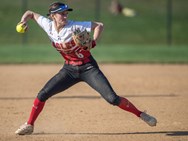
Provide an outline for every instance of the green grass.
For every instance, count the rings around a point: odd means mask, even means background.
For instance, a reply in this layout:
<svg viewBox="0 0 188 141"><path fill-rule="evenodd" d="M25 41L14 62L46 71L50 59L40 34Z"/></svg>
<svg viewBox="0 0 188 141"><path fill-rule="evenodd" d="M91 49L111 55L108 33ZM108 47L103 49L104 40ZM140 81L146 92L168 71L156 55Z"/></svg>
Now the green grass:
<svg viewBox="0 0 188 141"><path fill-rule="evenodd" d="M172 64L176 63L183 64L187 64L188 62L188 48L185 44L185 46L174 46L168 47L170 46L154 45L104 45L100 45L91 51L96 60L100 63L168 63ZM25 46L15 45L3 45L5 46L0 46L0 64L20 64L25 63L23 64L30 63L63 63L64 61L60 54L52 47L49 45L29 45Z"/></svg>
<svg viewBox="0 0 188 141"><path fill-rule="evenodd" d="M142 45L149 44L166 44L166 26L167 22L166 15L166 4L167 0L141 0L137 1L127 0L119 0L122 4L124 6L135 9L137 14L136 16L132 18L123 16L124 15L113 16L109 11L110 0L101 0L100 10L97 9L100 13L99 21L103 22L105 26L105 29L102 35L101 42L103 44L142 44ZM22 15L22 11L21 4L22 0L14 0L14 2L5 0L1 0L0 11L0 18L1 22L0 31L0 44L17 44L21 43L22 36L15 32L15 25L19 22ZM187 6L188 4L188 0L173 0L173 12L172 35L172 41L173 45L177 45L188 44L188 25L188 10ZM85 20L93 21L96 20L96 15L95 0L67 0L63 1L67 3L75 10L69 14L69 19L86 21ZM35 22L29 20L29 29L27 33L28 39L28 44L38 44L36 43L46 44L48 41L47 35L44 32ZM48 6L53 0L28 0L28 9L32 10L41 14L45 16L48 10Z"/></svg>
<svg viewBox="0 0 188 141"><path fill-rule="evenodd" d="M97 59L101 62L105 62L124 63L188 63L188 50L187 46L171 46L173 47L158 45L150 45L152 46L146 45L141 45L143 46L135 45L115 45L113 46L101 47L100 49L96 50L93 51L94 55L96 54Z"/></svg>
<svg viewBox="0 0 188 141"><path fill-rule="evenodd" d="M122 4L122 5L136 10L136 16L132 18L123 16L124 15L113 16L109 11L110 0L100 0L101 4L99 9L96 10L100 12L99 21L103 22L105 28L100 39L100 44L91 52L97 61L107 63L113 62L116 63L179 63L183 64L188 63L188 29L188 7L187 9L188 0L172 0L173 4L172 18L172 47L165 46L167 42L166 39L166 32L167 21L166 17L167 13L166 4L167 0L140 0L136 2L131 0L119 0ZM17 0L13 1L1 0L0 11L0 18L1 22L0 31L0 64L13 63L63 63L64 61L58 52L48 44L49 40L45 32L33 21L29 21L29 28L26 34L18 34L15 30L15 25L19 22L23 12L21 6L23 1ZM70 5L70 7L75 10L69 14L69 19L84 21L96 21L96 13L95 0L67 0L62 1ZM48 6L53 0L40 0L38 1L28 0L28 9L32 10L45 16L48 10ZM22 46L20 45L24 35L27 35L27 46Z"/></svg>

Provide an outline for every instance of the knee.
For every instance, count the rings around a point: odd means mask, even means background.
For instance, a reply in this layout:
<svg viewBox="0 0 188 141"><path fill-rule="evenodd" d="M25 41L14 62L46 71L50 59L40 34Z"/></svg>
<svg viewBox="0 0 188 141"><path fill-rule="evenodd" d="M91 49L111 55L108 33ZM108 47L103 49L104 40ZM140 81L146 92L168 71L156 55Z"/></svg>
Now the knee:
<svg viewBox="0 0 188 141"><path fill-rule="evenodd" d="M38 94L37 97L41 102L45 102L48 98L47 93L43 88Z"/></svg>
<svg viewBox="0 0 188 141"><path fill-rule="evenodd" d="M120 101L120 97L116 95L112 96L109 96L106 100L107 102L115 106L119 105Z"/></svg>

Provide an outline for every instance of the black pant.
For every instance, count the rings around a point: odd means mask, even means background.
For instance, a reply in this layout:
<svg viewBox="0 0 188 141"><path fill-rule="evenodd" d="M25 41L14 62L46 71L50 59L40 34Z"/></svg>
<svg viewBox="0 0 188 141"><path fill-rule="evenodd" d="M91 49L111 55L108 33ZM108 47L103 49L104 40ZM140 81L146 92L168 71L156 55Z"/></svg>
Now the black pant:
<svg viewBox="0 0 188 141"><path fill-rule="evenodd" d="M45 101L52 96L58 93L63 91L77 83L83 81L85 82L98 92L99 92L104 99L111 104L115 105L119 105L120 99L120 97L116 95L109 82L99 68L98 65L95 60L91 57L90 58L91 61L85 64L80 66L76 66L64 64L63 68L52 78L47 82L47 83L42 89L37 96L39 100L44 102Z"/></svg>

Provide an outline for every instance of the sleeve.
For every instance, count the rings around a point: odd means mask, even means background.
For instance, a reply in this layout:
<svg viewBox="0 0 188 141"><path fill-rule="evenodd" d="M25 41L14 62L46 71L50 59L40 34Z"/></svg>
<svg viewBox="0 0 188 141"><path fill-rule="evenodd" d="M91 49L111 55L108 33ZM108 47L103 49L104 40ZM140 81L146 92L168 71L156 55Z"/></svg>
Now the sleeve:
<svg viewBox="0 0 188 141"><path fill-rule="evenodd" d="M40 16L37 20L37 22L39 25L45 32L49 31L50 27L51 29L51 25L52 21L49 19L43 16Z"/></svg>
<svg viewBox="0 0 188 141"><path fill-rule="evenodd" d="M80 21L75 21L73 25L75 26L73 26L74 30L75 30L79 28L81 31L84 31L85 29L89 32L91 32L91 26L92 22L90 21L86 21L78 22Z"/></svg>

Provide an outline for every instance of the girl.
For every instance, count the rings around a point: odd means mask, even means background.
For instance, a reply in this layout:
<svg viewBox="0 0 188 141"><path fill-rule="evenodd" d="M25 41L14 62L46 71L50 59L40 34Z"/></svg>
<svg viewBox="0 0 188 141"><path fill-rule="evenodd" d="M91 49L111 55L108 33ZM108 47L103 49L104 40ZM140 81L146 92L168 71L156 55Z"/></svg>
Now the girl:
<svg viewBox="0 0 188 141"><path fill-rule="evenodd" d="M37 13L27 10L23 15L21 19L20 23L27 24L28 20L32 19L37 22L40 27L46 32L53 45L60 54L61 54L65 61L63 68L53 77L48 81L38 94L34 101L33 105L28 121L19 128L15 133L21 135L32 134L34 129L34 123L38 116L42 110L45 104L46 100L52 96L65 90L77 83L81 81L85 82L98 92L106 101L113 105L117 106L122 109L126 111L130 112L139 117L149 125L151 126L155 126L157 122L155 118L137 109L130 101L125 98L118 96L114 91L109 82L99 68L97 63L91 54L89 50L86 50L82 47L76 45L71 34L78 30L82 31L86 30L89 32L93 31L93 35L92 48L94 48L103 30L103 23L99 22L89 22L84 21L80 22L76 21L68 20L68 15L69 11L74 11L69 6L63 3L59 2L54 2L49 7L49 11L48 16L51 18L46 18Z"/></svg>

